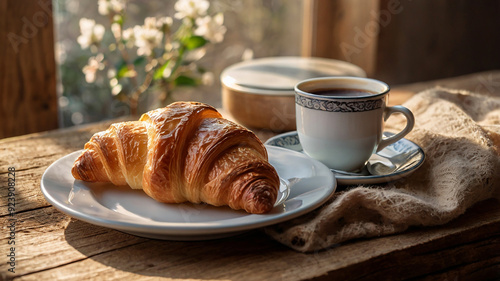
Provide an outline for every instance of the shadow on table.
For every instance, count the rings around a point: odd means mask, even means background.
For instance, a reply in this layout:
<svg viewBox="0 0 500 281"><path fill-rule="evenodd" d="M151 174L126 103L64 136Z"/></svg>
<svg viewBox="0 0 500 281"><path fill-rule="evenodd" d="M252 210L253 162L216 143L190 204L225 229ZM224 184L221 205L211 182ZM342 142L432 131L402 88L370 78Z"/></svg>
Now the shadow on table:
<svg viewBox="0 0 500 281"><path fill-rule="evenodd" d="M253 231L227 238L203 241L192 241L186 242L157 240L139 237L72 219L65 231L65 239L69 244L88 258L118 270L148 276L157 276L175 278L214 279L231 279L240 280L248 276L248 272L255 272L261 278L279 280L283 269L287 266L284 261L282 267L270 268L271 264L277 265L276 261L285 255L293 254L306 257L307 255L294 252L278 243L259 231ZM80 261L70 271L88 271L89 267L83 266ZM96 272L103 269L93 268Z"/></svg>

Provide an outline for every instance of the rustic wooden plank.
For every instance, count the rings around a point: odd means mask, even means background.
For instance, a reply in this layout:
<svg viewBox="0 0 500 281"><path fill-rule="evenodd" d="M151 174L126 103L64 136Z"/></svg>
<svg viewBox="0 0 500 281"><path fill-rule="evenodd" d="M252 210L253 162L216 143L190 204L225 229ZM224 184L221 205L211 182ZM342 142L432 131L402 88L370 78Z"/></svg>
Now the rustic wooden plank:
<svg viewBox="0 0 500 281"><path fill-rule="evenodd" d="M421 280L431 281L432 280L440 281L443 280L498 280L500 273L500 258L496 258L494 259L490 259L485 261L475 262L471 264L452 269L448 271L423 277Z"/></svg>
<svg viewBox="0 0 500 281"><path fill-rule="evenodd" d="M388 277L421 277L427 274L440 274L448 268L457 274L480 274L483 267L489 268L494 274L500 257L500 207L497 201L491 200L479 204L463 216L448 225L430 228L417 228L402 234L366 240L361 240L340 244L327 250L306 254L295 252L279 244L259 231L254 231L238 236L211 241L183 242L153 240L137 237L69 218L51 207L19 214L20 230L16 241L19 245L17 254L23 255L19 263L19 280L86 280L98 277L107 280L117 280L125 278L146 279L156 276L169 278L271 280L298 280L316 278L320 280L368 278L378 280ZM1 245L0 251L4 251L5 245Z"/></svg>
<svg viewBox="0 0 500 281"><path fill-rule="evenodd" d="M377 280L391 280L452 277L449 281L461 276L465 280L486 280L476 277L487 275L494 278L500 278L500 220L494 217L500 215L498 201L491 200L479 204L462 217L445 226L423 229L410 234L423 235L422 238L426 240L434 233L438 235L432 239L414 246L406 247L383 256L375 257L365 262L349 266L324 276L317 280L332 280L332 278L346 278L352 280L362 279ZM388 239L396 239L407 235L395 235ZM483 219L492 221L483 225ZM472 221L481 221L479 224ZM489 212L495 214L490 216Z"/></svg>
<svg viewBox="0 0 500 281"><path fill-rule="evenodd" d="M56 66L54 56L54 44L52 6L52 1L48 0L33 1L29 0L21 0L17 1L1 1L0 6L0 37L2 41L0 47L0 96L0 138L53 129L58 127L58 116L56 86Z"/></svg>
<svg viewBox="0 0 500 281"><path fill-rule="evenodd" d="M500 96L500 70L494 70L492 71L486 71L472 74L468 74L456 77L414 83L397 86L394 89L398 92L399 98L405 98L403 96L408 93L416 93L437 86L454 89L462 89L485 95L494 96Z"/></svg>
<svg viewBox="0 0 500 281"><path fill-rule="evenodd" d="M69 128L65 129L10 138L0 140L0 177L0 181L3 185L7 186L7 172L9 167L14 167L16 170L17 192L17 212L42 207L48 205L43 196L40 189L40 182L41 176L47 167L62 156L83 148L84 145L94 133L107 129L111 123L135 119L132 117L125 117L119 119L111 120ZM6 209L8 193L3 191L0 195L0 217L5 216L8 212L7 207ZM255 132L263 141L275 134L270 131L263 130Z"/></svg>
<svg viewBox="0 0 500 281"><path fill-rule="evenodd" d="M495 96L500 96L500 70L493 70L491 71L487 71L471 74L462 75L457 77L432 80L428 81L401 85L391 85L391 91L389 95L389 105L395 105L402 104L409 99L416 93L427 90L434 87L442 87L446 88L466 90L484 95Z"/></svg>
<svg viewBox="0 0 500 281"><path fill-rule="evenodd" d="M344 243L323 251L306 254L295 252L279 244L261 232L254 231L238 236L212 241L190 242L161 241L142 238L72 219L56 210L45 201L39 189L40 178L47 166L60 157L82 147L93 133L107 128L113 120L79 127L0 140L0 177L3 187L7 169L11 165L16 165L19 194L19 213L15 214L18 221L16 227L16 252L18 256L17 275L5 274L8 265L0 262L0 280L16 276L15 280L86 280L91 279L122 280L126 279L149 280L160 278L171 279L290 280L316 279L320 280L345 279L379 279L425 278L429 280L452 279L458 276L473 280L500 278L499 262L500 254L500 204L493 200L478 204L457 220L442 226L426 228L415 228L402 234ZM0 222L3 231L0 235L5 241L9 236L5 193L0 194ZM0 253L7 253L9 245L1 242Z"/></svg>
<svg viewBox="0 0 500 281"><path fill-rule="evenodd" d="M47 207L16 214L14 217L16 221L15 244L17 260L16 275L10 273L10 277L42 271L86 259L92 256L146 241L146 239L77 221L71 218L52 207ZM0 253L7 253L10 246L3 242L0 246ZM5 263L0 263L0 272L6 272L10 266ZM6 239L11 235L6 231L2 231L1 238ZM7 225L4 218L2 218L2 226Z"/></svg>
<svg viewBox="0 0 500 281"><path fill-rule="evenodd" d="M77 150L82 149L84 145L94 133L108 128L111 123L118 122L131 119L130 117L113 120L109 120L97 123L74 127L65 129L33 134L10 138L0 140L0 179L1 186L7 186L8 176L7 172L9 167L14 167L16 170L16 211L20 212L50 205L45 200L40 189L40 183L41 177L49 165L61 157ZM8 214L7 203L8 192L0 192L0 217Z"/></svg>
<svg viewBox="0 0 500 281"><path fill-rule="evenodd" d="M118 119L105 121L96 123L43 133L39 133L0 140L0 177L1 186L7 186L7 172L9 167L13 167L16 169L17 193L17 206L16 211L20 212L49 205L47 204L40 190L40 182L41 176L48 166L61 157L74 151L82 149L84 145L94 133L107 129L111 123L124 121L133 119L131 116ZM7 215L8 211L7 207L8 192L0 192L0 217ZM270 131L263 130L255 133L264 140L275 134Z"/></svg>

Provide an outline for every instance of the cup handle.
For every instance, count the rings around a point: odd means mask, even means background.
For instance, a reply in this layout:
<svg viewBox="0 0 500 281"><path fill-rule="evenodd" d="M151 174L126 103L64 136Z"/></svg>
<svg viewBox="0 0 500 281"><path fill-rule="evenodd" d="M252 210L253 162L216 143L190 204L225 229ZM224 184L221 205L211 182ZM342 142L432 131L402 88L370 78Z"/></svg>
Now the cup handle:
<svg viewBox="0 0 500 281"><path fill-rule="evenodd" d="M377 152L378 152L389 145L394 143L398 141L408 134L412 130L414 126L414 116L412 112L407 108L402 106L396 105L398 106L386 107L384 113L385 114L384 118L384 122L394 113L399 112L397 113L402 113L405 117L407 122L406 127L400 132L392 136L387 138L383 138L380 142L377 148Z"/></svg>

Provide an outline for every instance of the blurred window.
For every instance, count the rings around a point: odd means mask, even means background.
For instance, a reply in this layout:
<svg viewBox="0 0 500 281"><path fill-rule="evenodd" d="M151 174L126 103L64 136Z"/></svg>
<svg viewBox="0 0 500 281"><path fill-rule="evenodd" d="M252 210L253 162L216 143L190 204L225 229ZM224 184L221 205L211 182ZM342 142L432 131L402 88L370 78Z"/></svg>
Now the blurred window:
<svg viewBox="0 0 500 281"><path fill-rule="evenodd" d="M303 0L217 0L210 2L210 10L224 13L224 25L227 30L221 43L208 46L205 54L198 64L212 73L213 84L179 90L173 94L174 100L194 100L208 103L217 107L221 106L220 92L221 88L219 77L222 70L228 66L246 59L276 56L299 56L301 52L302 18ZM78 38L81 34L79 23L81 18L91 19L106 28L102 40L112 38L110 25L112 21L99 7L97 0L86 1L72 0L54 0L54 10L56 34L56 59L58 66L58 83L59 105L62 116L62 127L98 121L130 114L127 104L112 95L114 81L110 80L114 73L105 70L105 65L98 58L90 64L89 58L96 55L88 48L82 50L83 37L79 45ZM123 29L132 28L136 25L143 25L145 17L174 17L176 1L168 1L156 0L152 1L130 0L126 4ZM86 65L94 65L95 71L82 71ZM119 5L120 0L111 0L110 3ZM106 46L111 49L117 46Z"/></svg>

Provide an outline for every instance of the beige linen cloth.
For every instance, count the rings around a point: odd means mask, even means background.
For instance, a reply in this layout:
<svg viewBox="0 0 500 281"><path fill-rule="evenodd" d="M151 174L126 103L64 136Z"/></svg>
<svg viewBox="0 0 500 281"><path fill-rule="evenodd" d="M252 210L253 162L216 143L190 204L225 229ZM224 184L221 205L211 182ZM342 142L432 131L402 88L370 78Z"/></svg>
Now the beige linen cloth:
<svg viewBox="0 0 500 281"><path fill-rule="evenodd" d="M333 198L317 210L301 217L266 229L267 233L280 242L296 250L306 252L326 248L334 244L357 238L374 237L402 232L411 226L427 226L444 224L456 218L477 202L490 198L500 199L500 98L480 95L465 91L435 88L416 95L404 104L414 113L416 122L414 129L406 138L420 145L426 153L426 159L423 165L411 175L404 179L380 185L360 186L336 192ZM405 119L399 116L391 116L385 130L396 132L405 125Z"/></svg>

